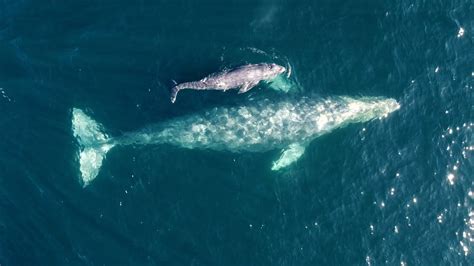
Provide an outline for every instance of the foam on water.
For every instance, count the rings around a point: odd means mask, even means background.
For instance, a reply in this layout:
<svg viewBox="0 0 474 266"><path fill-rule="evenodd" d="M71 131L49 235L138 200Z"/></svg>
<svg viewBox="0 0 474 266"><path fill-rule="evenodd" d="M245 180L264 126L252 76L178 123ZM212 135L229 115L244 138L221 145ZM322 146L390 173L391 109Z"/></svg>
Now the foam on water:
<svg viewBox="0 0 474 266"><path fill-rule="evenodd" d="M0 94L6 101L11 102L12 100L6 93L4 89L0 87Z"/></svg>

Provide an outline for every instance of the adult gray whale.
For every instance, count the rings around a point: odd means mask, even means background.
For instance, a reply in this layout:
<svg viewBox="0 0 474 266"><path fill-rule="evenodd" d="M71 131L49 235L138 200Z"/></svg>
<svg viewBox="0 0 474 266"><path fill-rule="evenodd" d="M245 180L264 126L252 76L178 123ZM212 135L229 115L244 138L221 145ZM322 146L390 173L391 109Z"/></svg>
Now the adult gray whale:
<svg viewBox="0 0 474 266"><path fill-rule="evenodd" d="M263 63L259 64L250 64L241 66L237 68L212 74L198 81L181 83L172 88L171 93L171 102L174 103L179 91L184 89L203 90L220 90L224 91L235 88L239 88L239 93L244 93L257 85L261 81L270 80L283 73L286 71L285 67L275 64L270 64Z"/></svg>
<svg viewBox="0 0 474 266"><path fill-rule="evenodd" d="M301 157L307 144L315 138L351 123L362 122L386 116L399 108L399 104L392 99L369 97L359 98L341 97L325 98L304 97L297 100L288 99L276 102L268 100L259 101L245 106L227 107L217 107L194 115L190 115L149 126L143 129L114 138L109 137L104 131L102 126L94 121L81 110L74 108L72 112L72 129L80 147L79 159L82 181L84 185L89 184L98 174L103 160L107 152L114 146L131 145L150 145L169 144L191 149L197 148L221 151L225 150L233 152L255 152L282 149L281 156L272 164L272 170L278 170L287 166Z"/></svg>

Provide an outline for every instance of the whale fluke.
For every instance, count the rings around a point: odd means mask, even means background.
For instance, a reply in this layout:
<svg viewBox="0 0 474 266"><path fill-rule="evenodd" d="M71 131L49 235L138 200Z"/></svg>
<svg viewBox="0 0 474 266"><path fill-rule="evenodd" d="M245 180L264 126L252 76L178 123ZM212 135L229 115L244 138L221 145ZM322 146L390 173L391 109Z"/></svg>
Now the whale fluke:
<svg viewBox="0 0 474 266"><path fill-rule="evenodd" d="M102 126L84 113L81 109L73 108L72 113L72 128L74 136L78 142L79 146L80 146L79 159L81 175L83 186L87 186L98 174L103 161L107 152L115 145L104 131Z"/></svg>
<svg viewBox="0 0 474 266"><path fill-rule="evenodd" d="M180 90L178 86L176 86L171 89L170 98L170 99L173 104L176 100L177 95L179 91Z"/></svg>

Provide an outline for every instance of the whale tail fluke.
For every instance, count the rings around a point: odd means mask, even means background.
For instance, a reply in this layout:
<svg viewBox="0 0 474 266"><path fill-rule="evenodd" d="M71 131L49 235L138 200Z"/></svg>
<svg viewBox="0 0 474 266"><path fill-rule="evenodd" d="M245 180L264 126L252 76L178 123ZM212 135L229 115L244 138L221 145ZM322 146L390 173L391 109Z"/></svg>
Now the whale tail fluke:
<svg viewBox="0 0 474 266"><path fill-rule="evenodd" d="M170 99L173 104L176 101L177 95L181 88L179 85L174 86L171 90Z"/></svg>
<svg viewBox="0 0 474 266"><path fill-rule="evenodd" d="M83 185L87 186L91 181L95 179L99 172L106 154L115 144L104 131L102 126L84 113L81 109L73 108L72 113L72 128L74 136L77 140L80 147L79 158L81 177Z"/></svg>

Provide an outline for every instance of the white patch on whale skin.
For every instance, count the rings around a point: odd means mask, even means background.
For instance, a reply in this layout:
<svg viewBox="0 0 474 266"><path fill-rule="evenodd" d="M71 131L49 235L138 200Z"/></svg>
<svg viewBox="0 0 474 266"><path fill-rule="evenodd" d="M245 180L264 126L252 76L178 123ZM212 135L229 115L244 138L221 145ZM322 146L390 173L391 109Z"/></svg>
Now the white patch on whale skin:
<svg viewBox="0 0 474 266"><path fill-rule="evenodd" d="M322 129L329 121L329 119L325 116L324 115L320 117L317 121L318 128Z"/></svg>

